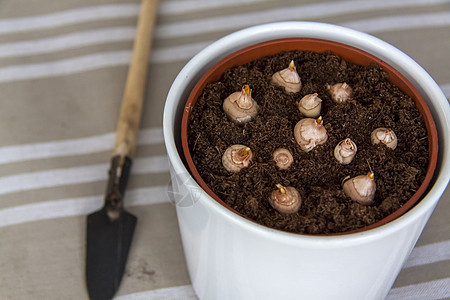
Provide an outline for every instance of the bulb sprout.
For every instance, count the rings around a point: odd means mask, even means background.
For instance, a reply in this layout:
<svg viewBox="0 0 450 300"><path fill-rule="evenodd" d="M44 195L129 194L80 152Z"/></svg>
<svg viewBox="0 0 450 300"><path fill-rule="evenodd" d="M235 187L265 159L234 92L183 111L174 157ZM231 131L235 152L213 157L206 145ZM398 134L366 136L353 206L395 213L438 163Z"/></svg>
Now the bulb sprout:
<svg viewBox="0 0 450 300"><path fill-rule="evenodd" d="M243 88L246 95L250 95L251 90L250 89L249 85L248 84L244 85L244 88Z"/></svg>
<svg viewBox="0 0 450 300"><path fill-rule="evenodd" d="M286 189L280 184L276 184L276 186L280 192L282 194L286 194Z"/></svg>
<svg viewBox="0 0 450 300"><path fill-rule="evenodd" d="M291 63L290 61L288 68L292 70L296 70L295 64L293 59L292 61L291 59Z"/></svg>

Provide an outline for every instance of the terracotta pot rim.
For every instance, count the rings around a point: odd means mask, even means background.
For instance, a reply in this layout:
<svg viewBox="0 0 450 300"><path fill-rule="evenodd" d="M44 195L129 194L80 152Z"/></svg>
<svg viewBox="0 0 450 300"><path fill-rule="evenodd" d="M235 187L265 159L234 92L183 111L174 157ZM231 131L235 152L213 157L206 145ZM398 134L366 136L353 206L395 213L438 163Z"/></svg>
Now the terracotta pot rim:
<svg viewBox="0 0 450 300"><path fill-rule="evenodd" d="M273 230L300 236L341 236L368 231L382 226L401 217L417 204L427 192L434 174L438 157L438 137L435 122L429 109L419 92L410 81L393 67L381 59L358 48L330 40L311 38L292 37L269 40L248 46L230 54L215 64L201 77L192 90L189 96L184 109L181 126L181 142L188 169L195 180L205 192L224 208L253 223ZM365 65L373 61L382 66L389 74L390 80L415 101L417 107L424 118L429 140L429 162L426 175L418 190L404 205L393 213L375 223L356 230L330 234L306 234L289 232L268 227L242 215L230 207L215 194L203 180L197 170L190 154L187 138L187 132L190 113L200 93L208 82L217 81L226 69L254 60L260 57L294 49L321 52L329 50L349 61L362 60L364 63L355 63ZM258 53L249 60L244 57L250 52ZM355 59L353 54L349 59L344 53L351 53L360 55ZM282 50L270 51L270 50L281 46ZM313 49L309 49L313 46L317 46ZM302 47L297 46L302 43Z"/></svg>

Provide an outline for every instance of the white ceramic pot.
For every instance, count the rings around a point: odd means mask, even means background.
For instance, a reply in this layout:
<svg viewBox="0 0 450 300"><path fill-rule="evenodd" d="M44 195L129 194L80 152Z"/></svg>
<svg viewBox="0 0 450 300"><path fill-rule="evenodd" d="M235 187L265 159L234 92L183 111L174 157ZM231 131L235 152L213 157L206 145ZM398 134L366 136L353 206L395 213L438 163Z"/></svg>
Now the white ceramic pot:
<svg viewBox="0 0 450 300"><path fill-rule="evenodd" d="M192 284L200 299L381 299L387 295L405 260L412 249L447 185L450 177L450 121L450 108L446 97L425 70L400 50L374 37L357 31L329 24L306 22L283 22L252 27L229 35L215 42L197 54L182 70L173 83L166 100L163 125L165 142L169 159L178 219L185 253ZM399 218L383 226L362 232L335 236L311 236L294 234L271 229L242 218L218 203L201 189L190 175L183 161L180 136L181 119L185 103L193 87L203 74L218 61L234 51L259 42L286 37L308 37L336 41L359 48L380 58L398 70L413 83L426 101L435 120L439 138L439 155L435 175L430 189L422 201L411 210Z"/></svg>

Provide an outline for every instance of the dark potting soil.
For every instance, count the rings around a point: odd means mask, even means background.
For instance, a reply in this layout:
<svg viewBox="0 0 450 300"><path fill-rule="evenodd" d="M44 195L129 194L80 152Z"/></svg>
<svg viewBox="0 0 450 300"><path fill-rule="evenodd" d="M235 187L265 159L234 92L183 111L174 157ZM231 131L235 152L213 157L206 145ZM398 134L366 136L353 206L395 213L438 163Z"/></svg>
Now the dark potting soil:
<svg viewBox="0 0 450 300"><path fill-rule="evenodd" d="M290 232L309 234L324 234L344 232L358 229L377 222L401 207L416 191L424 179L429 160L427 133L423 118L410 98L388 81L388 76L378 65L360 66L347 62L330 52L320 54L307 51L291 51L261 58L247 64L227 70L220 81L207 85L194 107L189 120L188 141L193 160L200 175L213 192L228 205L243 216L266 226ZM306 95L316 92L323 101L321 114L328 136L328 141L305 154L292 136L294 127L303 117L294 103ZM232 93L241 90L244 84L248 84L252 90L252 96L259 105L258 116L244 125L237 125L230 121L222 109L223 100ZM375 174L376 188L375 204L366 207L353 201L344 194L341 183L346 176L352 177L369 173L369 164ZM282 214L271 207L268 200L277 183L297 188L302 197L302 205L296 214ZM233 175L222 166L222 154L232 144L242 144L252 148L253 158L250 166ZM287 67L293 59L302 82L302 90L295 94L285 94L284 89L271 85L271 77L274 73ZM348 137L359 147L356 156L349 165L343 166L334 158L334 149L338 142ZM370 133L377 127L391 128L398 136L398 146L394 151L382 144L371 145ZM326 89L326 84L348 83L353 88L353 98L344 104L337 104L332 101ZM289 149L293 154L294 162L288 170L279 170L272 158L273 151L281 147Z"/></svg>

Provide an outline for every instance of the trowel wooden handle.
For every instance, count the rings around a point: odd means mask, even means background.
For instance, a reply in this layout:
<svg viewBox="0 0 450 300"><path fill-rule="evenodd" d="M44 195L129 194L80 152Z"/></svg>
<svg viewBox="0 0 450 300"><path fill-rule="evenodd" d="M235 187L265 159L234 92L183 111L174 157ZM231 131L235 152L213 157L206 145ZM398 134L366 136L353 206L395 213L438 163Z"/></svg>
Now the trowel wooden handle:
<svg viewBox="0 0 450 300"><path fill-rule="evenodd" d="M121 107L117 130L115 143L113 151L113 157L118 155L122 157L133 157L135 151L137 135L139 127L143 103L144 91L146 84L148 61L151 46L153 27L155 22L157 7L157 0L142 0L140 12L138 20L136 36L134 43L131 63L129 69Z"/></svg>

